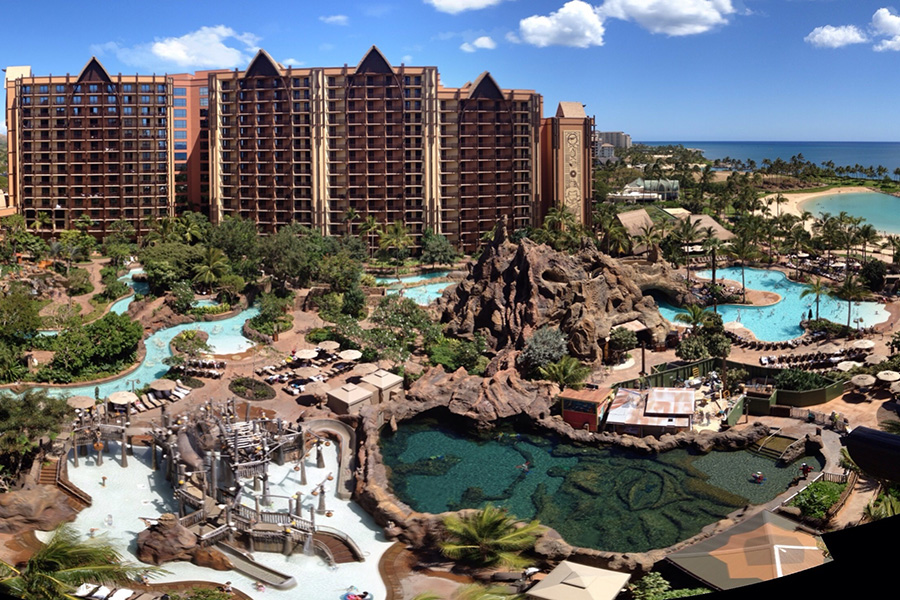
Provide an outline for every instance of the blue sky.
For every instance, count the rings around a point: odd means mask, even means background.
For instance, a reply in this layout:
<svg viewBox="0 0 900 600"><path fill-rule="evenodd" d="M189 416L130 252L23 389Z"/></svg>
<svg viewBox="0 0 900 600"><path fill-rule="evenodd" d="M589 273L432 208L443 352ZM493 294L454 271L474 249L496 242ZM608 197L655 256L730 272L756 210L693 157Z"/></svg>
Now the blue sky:
<svg viewBox="0 0 900 600"><path fill-rule="evenodd" d="M283 63L310 66L355 65L370 45L377 44L393 64L436 65L446 86L460 86L488 69L502 87L535 89L545 96L544 114L551 114L560 100L581 101L602 130L625 130L636 140L767 140L900 141L900 120L897 108L900 91L900 6L872 0L491 0L373 0L369 1L257 0L155 0L151 2L45 0L41 2L6 2L2 61L7 65L31 65L35 74L78 72L93 53L113 72L182 72L217 67L244 68L258 46Z"/></svg>

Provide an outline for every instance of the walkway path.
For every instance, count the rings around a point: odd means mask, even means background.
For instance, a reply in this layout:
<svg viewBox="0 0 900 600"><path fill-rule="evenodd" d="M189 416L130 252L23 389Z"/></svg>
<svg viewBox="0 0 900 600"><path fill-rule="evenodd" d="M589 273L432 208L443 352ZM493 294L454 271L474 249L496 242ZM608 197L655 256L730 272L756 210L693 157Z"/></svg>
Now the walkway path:
<svg viewBox="0 0 900 600"><path fill-rule="evenodd" d="M94 311L94 307L89 301L94 295L103 291L104 287L101 280L100 270L109 264L109 259L104 258L100 259L93 259L87 264L77 264L72 266L88 270L90 282L93 287L93 291L76 297L70 297L64 293L54 296L53 300L41 310L39 314L43 317L53 316L61 305L68 304L76 304L79 308L79 314L83 317L85 317Z"/></svg>

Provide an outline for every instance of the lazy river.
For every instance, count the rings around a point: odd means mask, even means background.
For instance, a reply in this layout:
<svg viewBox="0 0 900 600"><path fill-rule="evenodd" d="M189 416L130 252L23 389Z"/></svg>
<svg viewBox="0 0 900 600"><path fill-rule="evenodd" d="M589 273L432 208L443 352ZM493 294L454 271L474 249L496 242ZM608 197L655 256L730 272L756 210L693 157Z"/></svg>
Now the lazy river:
<svg viewBox="0 0 900 600"><path fill-rule="evenodd" d="M504 507L520 519L535 519L557 530L571 544L614 552L640 552L669 546L697 534L705 526L746 505L766 503L785 490L798 471L797 465L778 469L772 460L744 451L695 454L685 450L675 450L651 457L617 449L575 445L550 434L523 433L506 426L484 438L448 423L448 419L422 416L400 424L397 433L382 432L382 454L395 495L415 510L436 513L491 504ZM763 484L752 483L749 474L761 470L767 479ZM819 470L824 465L814 456L802 459Z"/></svg>
<svg viewBox="0 0 900 600"><path fill-rule="evenodd" d="M214 354L233 354L243 352L255 344L241 334L244 321L259 314L258 308L252 307L226 319L217 321L201 321L179 325L159 330L144 340L146 355L137 369L114 379L100 384L89 383L81 386L61 387L48 387L49 392L56 395L81 395L94 396L98 388L100 398L119 390L131 389L132 384L137 388L163 376L169 369L162 361L171 355L169 344L174 337L183 331L193 329L202 330L210 336L208 342ZM139 293L146 293L148 289L146 283L134 281L132 276L143 271L135 268L120 279ZM120 314L125 313L135 296L134 295L116 301L109 310Z"/></svg>

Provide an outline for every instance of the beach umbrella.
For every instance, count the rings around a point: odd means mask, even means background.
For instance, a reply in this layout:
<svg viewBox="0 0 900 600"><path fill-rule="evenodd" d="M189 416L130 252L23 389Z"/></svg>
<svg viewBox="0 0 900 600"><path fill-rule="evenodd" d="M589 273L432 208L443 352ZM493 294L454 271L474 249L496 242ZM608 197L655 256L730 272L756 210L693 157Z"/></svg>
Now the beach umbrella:
<svg viewBox="0 0 900 600"><path fill-rule="evenodd" d="M336 350L340 348L340 344L338 342L330 340L326 340L318 344L319 348L325 351L332 351Z"/></svg>
<svg viewBox="0 0 900 600"><path fill-rule="evenodd" d="M87 396L79 395L77 396L72 396L67 399L67 405L73 408L78 409L88 409L93 407L96 402L94 398Z"/></svg>
<svg viewBox="0 0 900 600"><path fill-rule="evenodd" d="M888 360L888 356L880 354L871 354L865 358L864 362L868 365L876 365Z"/></svg>
<svg viewBox="0 0 900 600"><path fill-rule="evenodd" d="M138 398L134 393L127 391L119 391L111 394L108 398L109 402L113 404L120 405L127 405L132 403L138 400Z"/></svg>
<svg viewBox="0 0 900 600"><path fill-rule="evenodd" d="M851 378L851 382L858 387L867 387L872 385L876 382L876 378L874 376L867 374L859 374Z"/></svg>
<svg viewBox="0 0 900 600"><path fill-rule="evenodd" d="M310 360L314 359L318 356L318 352L314 349L300 349L295 355L295 359L306 360Z"/></svg>
<svg viewBox="0 0 900 600"><path fill-rule="evenodd" d="M842 349L839 345L832 343L827 343L817 348L818 351L825 354L836 354L841 353Z"/></svg>
<svg viewBox="0 0 900 600"><path fill-rule="evenodd" d="M150 383L150 389L155 392L170 393L175 390L176 385L175 381L167 379L158 379Z"/></svg>
<svg viewBox="0 0 900 600"><path fill-rule="evenodd" d="M295 375L299 378L304 379L308 379L314 376L319 374L319 368L312 366L302 367L294 371Z"/></svg>
<svg viewBox="0 0 900 600"><path fill-rule="evenodd" d="M738 321L732 321L724 323L724 328L727 330L735 330L744 328L743 324Z"/></svg>
<svg viewBox="0 0 900 600"><path fill-rule="evenodd" d="M900 381L891 384L890 389L891 393L896 394L900 394Z"/></svg>
<svg viewBox="0 0 900 600"><path fill-rule="evenodd" d="M359 363L353 368L352 373L353 375L362 377L368 375L377 371L378 367L373 363Z"/></svg>
<svg viewBox="0 0 900 600"><path fill-rule="evenodd" d="M862 363L854 361L843 361L835 365L837 369L843 372L847 372L857 367L862 366Z"/></svg>
<svg viewBox="0 0 900 600"><path fill-rule="evenodd" d="M360 359L363 353L358 350L350 349L342 351L338 354L339 358L346 361L354 361Z"/></svg>
<svg viewBox="0 0 900 600"><path fill-rule="evenodd" d="M852 348L857 349L871 349L875 347L875 341L866 339L861 339L855 341L851 343Z"/></svg>
<svg viewBox="0 0 900 600"><path fill-rule="evenodd" d="M896 371L888 370L884 370L886 371L881 371L876 375L877 379L886 382L891 383L895 382L900 381L900 374Z"/></svg>

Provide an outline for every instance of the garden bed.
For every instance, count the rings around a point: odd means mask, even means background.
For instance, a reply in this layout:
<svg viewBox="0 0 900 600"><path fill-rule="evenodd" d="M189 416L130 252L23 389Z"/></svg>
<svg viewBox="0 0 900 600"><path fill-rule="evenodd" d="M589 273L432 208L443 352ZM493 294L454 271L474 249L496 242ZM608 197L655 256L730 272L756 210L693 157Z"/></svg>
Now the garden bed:
<svg viewBox="0 0 900 600"><path fill-rule="evenodd" d="M239 377L230 382L228 388L234 394L246 400L268 400L274 398L276 394L275 388L261 381L247 377Z"/></svg>

